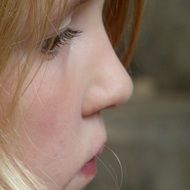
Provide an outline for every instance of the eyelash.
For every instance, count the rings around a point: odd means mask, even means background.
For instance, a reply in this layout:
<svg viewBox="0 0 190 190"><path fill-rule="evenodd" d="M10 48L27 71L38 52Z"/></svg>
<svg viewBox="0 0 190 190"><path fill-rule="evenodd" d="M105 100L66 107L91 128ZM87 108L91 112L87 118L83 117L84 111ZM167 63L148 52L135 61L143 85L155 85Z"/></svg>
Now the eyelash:
<svg viewBox="0 0 190 190"><path fill-rule="evenodd" d="M59 49L61 45L66 45L74 38L79 36L82 32L82 31L69 28L65 28L67 29L62 30L58 35L47 39L43 41L41 48L41 52L42 54L47 56L53 58L58 54Z"/></svg>

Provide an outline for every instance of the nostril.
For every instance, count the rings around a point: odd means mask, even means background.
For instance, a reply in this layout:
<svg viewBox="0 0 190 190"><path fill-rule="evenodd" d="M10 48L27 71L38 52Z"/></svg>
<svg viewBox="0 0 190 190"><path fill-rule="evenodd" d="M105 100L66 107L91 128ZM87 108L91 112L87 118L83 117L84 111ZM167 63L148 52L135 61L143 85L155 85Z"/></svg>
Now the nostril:
<svg viewBox="0 0 190 190"><path fill-rule="evenodd" d="M100 115L101 111L107 110L108 109L112 109L117 107L117 105L112 105L108 106L102 107L100 109L100 107L97 109L91 109L91 111L83 112L82 116L83 114L83 117L85 117L96 114L99 115Z"/></svg>
<svg viewBox="0 0 190 190"><path fill-rule="evenodd" d="M108 106L102 109L103 110L116 108L118 106L116 105L111 105L109 106Z"/></svg>
<svg viewBox="0 0 190 190"><path fill-rule="evenodd" d="M113 109L117 107L117 105L112 105L103 107L99 110L98 109L98 113L105 110L105 111L108 110Z"/></svg>

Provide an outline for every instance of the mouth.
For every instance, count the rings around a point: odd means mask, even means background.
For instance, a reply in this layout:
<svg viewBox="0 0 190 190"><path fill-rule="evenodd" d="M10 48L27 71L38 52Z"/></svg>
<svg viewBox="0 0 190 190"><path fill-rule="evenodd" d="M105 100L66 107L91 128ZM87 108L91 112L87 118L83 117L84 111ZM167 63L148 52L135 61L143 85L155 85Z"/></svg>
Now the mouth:
<svg viewBox="0 0 190 190"><path fill-rule="evenodd" d="M81 169L81 173L87 178L95 176L97 172L97 157L102 154L102 153L104 149L104 143L101 147L89 161L87 161Z"/></svg>

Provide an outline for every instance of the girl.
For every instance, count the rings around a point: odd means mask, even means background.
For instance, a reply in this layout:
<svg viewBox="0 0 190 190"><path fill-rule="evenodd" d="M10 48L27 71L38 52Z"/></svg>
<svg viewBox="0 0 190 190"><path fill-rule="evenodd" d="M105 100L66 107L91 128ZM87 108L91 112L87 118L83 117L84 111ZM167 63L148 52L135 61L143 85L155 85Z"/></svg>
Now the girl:
<svg viewBox="0 0 190 190"><path fill-rule="evenodd" d="M129 63L136 39L143 4L142 0L67 0L1 0L0 11L0 125L0 189L5 190L76 190L83 189L94 177L96 173L96 157L101 153L106 142L106 131L100 112L104 109L122 104L128 100L132 92L132 81L111 47L117 45L127 16L131 15L134 20L130 39L128 53L124 63Z"/></svg>

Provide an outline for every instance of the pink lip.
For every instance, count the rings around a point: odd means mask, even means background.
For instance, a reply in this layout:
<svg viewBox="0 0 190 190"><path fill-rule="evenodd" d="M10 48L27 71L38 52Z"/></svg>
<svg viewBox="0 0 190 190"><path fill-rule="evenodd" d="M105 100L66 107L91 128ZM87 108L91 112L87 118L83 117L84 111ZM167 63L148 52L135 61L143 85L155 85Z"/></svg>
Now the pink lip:
<svg viewBox="0 0 190 190"><path fill-rule="evenodd" d="M97 171L97 159L96 157L102 154L102 153L104 149L104 144L98 151L95 155L96 156L91 157L93 158L91 159L87 162L86 163L83 167L82 166L81 172L86 178L91 177L96 175Z"/></svg>
<svg viewBox="0 0 190 190"><path fill-rule="evenodd" d="M95 176L95 175L97 171L97 169L96 158L94 157L82 167L81 171L86 178L93 176Z"/></svg>

